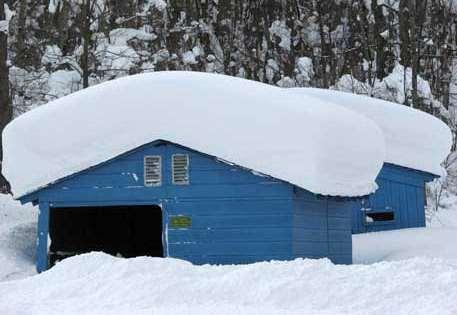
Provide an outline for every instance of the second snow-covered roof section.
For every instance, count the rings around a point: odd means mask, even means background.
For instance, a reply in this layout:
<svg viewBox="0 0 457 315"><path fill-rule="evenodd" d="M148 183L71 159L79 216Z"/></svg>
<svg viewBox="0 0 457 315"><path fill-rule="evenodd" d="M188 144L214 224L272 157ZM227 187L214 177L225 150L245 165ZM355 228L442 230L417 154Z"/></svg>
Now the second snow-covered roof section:
<svg viewBox="0 0 457 315"><path fill-rule="evenodd" d="M360 196L369 194L376 189L375 179L382 166L385 152L383 134L371 120L353 112L310 97L306 99L307 106L303 106L303 99L280 88L252 81L215 74L184 72L157 72L126 77L97 85L64 97L37 108L17 118L7 126L3 134L4 144L3 172L11 183L14 195L18 198L65 177L94 166L147 143L159 139L173 142L296 185L317 194L337 196Z"/></svg>
<svg viewBox="0 0 457 315"><path fill-rule="evenodd" d="M441 176L443 172L441 164L450 152L452 143L452 135L448 126L437 118L424 112L409 107L378 99L339 91L313 88L295 88L289 90L296 94L305 97L304 104L308 103L308 97L315 97L323 101L333 103L354 111L374 121L384 133L386 144L386 162L422 171Z"/></svg>

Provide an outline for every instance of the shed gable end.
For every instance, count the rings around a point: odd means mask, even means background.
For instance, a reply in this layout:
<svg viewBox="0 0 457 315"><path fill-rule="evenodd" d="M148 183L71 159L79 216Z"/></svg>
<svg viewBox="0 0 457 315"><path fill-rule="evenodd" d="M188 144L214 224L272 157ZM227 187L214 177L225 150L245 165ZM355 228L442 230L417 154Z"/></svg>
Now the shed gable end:
<svg viewBox="0 0 457 315"><path fill-rule="evenodd" d="M91 168L49 186L38 193L40 200L54 201L95 200L103 201L112 199L114 194L117 201L120 198L128 200L132 198L141 199L151 198L164 199L171 197L184 197L197 196L204 197L211 193L225 196L232 194L236 196L243 194L250 195L252 191L270 193L274 195L277 190L284 192L291 190L291 185L267 176L261 176L243 168L220 161L215 158L172 143L164 142L158 142L149 144L107 162ZM180 159L173 167L173 160L175 156L187 156L189 165L183 165L184 161ZM150 163L146 165L146 159L154 157L154 166ZM150 167L159 167L160 163L160 175ZM150 185L151 181L157 182L160 176L160 185L154 184ZM178 175L179 182L175 182ZM145 166L150 168L145 171ZM178 170L172 170L178 166Z"/></svg>
<svg viewBox="0 0 457 315"><path fill-rule="evenodd" d="M231 165L201 153L169 143L144 146L135 151L71 177L40 191L40 203L49 209L71 207L86 207L118 205L159 205L163 211L164 229L166 233L166 245L164 249L167 256L185 259L197 264L212 263L222 264L229 263L247 263L265 260L292 258L293 185L272 178L259 175L235 165ZM143 165L145 156L162 156L162 186L144 186ZM189 185L173 184L172 157L177 154L189 156ZM45 245L41 245L42 251L45 252ZM47 226L43 223L43 231Z"/></svg>

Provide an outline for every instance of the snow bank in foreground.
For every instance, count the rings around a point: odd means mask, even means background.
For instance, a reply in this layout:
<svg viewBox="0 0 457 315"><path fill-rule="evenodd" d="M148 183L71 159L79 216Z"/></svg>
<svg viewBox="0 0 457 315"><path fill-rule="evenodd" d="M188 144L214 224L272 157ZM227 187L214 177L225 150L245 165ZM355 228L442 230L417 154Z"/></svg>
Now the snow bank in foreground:
<svg viewBox="0 0 457 315"><path fill-rule="evenodd" d="M414 259L397 262L347 266L333 265L329 260L297 260L289 262L275 262L236 266L195 266L180 260L142 257L128 260L97 253L92 253L67 259L45 273L20 281L0 283L0 303L3 314L59 314L63 313L106 314L146 314L156 312L162 314L176 314L183 311L187 314L222 314L231 312L239 314L439 314L457 314L457 261L445 261L438 259Z"/></svg>
<svg viewBox="0 0 457 315"><path fill-rule="evenodd" d="M252 81L214 74L183 72L158 72L122 78L101 84L64 97L30 111L16 119L7 126L3 134L4 151L3 172L12 185L15 196L19 197L59 179L100 163L146 143L159 139L171 141L283 180L317 193L327 195L357 196L371 193L376 189L375 179L384 161L385 150L382 132L372 121L347 109L328 104L323 100L295 96L283 89Z"/></svg>
<svg viewBox="0 0 457 315"><path fill-rule="evenodd" d="M35 208L31 206L21 206L19 202L15 201L8 195L0 194L0 281L22 278L29 275L35 274L34 257L35 253L37 212Z"/></svg>
<svg viewBox="0 0 457 315"><path fill-rule="evenodd" d="M355 111L374 121L383 131L386 141L386 158L385 162L420 170L439 175L444 174L441 164L450 152L452 141L452 136L450 130L443 122L431 115L408 107L374 98L337 91L311 88L298 88L289 90L298 95L317 97L321 100L334 103Z"/></svg>

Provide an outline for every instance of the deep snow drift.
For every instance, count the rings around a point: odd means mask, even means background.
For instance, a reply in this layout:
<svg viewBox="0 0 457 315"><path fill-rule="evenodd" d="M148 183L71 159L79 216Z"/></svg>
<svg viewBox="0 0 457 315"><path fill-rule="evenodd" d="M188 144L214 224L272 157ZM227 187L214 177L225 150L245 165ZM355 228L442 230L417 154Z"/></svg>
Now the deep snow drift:
<svg viewBox="0 0 457 315"><path fill-rule="evenodd" d="M170 259L140 257L132 259L117 258L99 253L92 253L66 259L47 272L24 280L0 284L0 303L3 314L139 314L225 314L229 313L244 314L411 314L457 314L457 261L445 261L438 259L414 259L397 262L347 266L335 265L326 259L316 260L299 259L289 262L271 262L234 266L194 266L188 262Z"/></svg>
<svg viewBox="0 0 457 315"><path fill-rule="evenodd" d="M295 88L289 90L294 94L306 97L312 96L324 101L333 103L354 111L372 120L380 127L384 134L386 142L386 157L385 162L420 170L439 175L444 174L441 164L450 152L452 141L452 135L448 126L433 116L418 110L408 107L378 99L339 91L311 88ZM305 100L301 104L307 105L309 101Z"/></svg>
<svg viewBox="0 0 457 315"><path fill-rule="evenodd" d="M30 111L19 117L7 126L3 134L4 148L3 171L11 184L16 198L56 180L107 160L127 151L154 140L161 139L177 143L245 167L289 182L315 193L327 195L357 196L372 193L376 187L375 180L384 160L385 151L383 134L372 121L352 111L310 97L306 99L293 95L280 88L248 80L213 74L189 72L158 72L126 77L97 85L64 97Z"/></svg>
<svg viewBox="0 0 457 315"><path fill-rule="evenodd" d="M369 264L382 261L395 261L417 257L424 257L457 260L457 246L455 242L457 235L457 226L452 227L440 227L418 228L361 234L353 235L353 263Z"/></svg>

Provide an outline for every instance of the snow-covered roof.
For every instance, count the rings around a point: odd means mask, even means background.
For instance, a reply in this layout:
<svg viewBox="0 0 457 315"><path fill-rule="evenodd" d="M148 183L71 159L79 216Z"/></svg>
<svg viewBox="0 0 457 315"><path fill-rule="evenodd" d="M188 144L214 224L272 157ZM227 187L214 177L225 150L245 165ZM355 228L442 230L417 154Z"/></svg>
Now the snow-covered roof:
<svg viewBox="0 0 457 315"><path fill-rule="evenodd" d="M306 97L304 103L308 103L308 97L315 97L323 101L334 103L356 112L374 121L384 133L386 144L386 162L442 176L443 172L441 164L450 152L452 143L452 134L447 125L435 117L424 112L408 107L378 99L339 91L310 88L295 88L289 90L296 94Z"/></svg>
<svg viewBox="0 0 457 315"><path fill-rule="evenodd" d="M10 182L16 198L32 192L57 180L108 160L142 145L158 139L170 141L291 183L318 194L341 196L359 196L369 194L376 189L375 179L384 161L385 150L382 132L372 121L352 111L329 104L322 100L305 97L307 106L303 106L303 97L297 96L283 89L252 81L215 74L184 72L157 72L126 77L100 84L61 98L32 110L17 118L6 127L3 133L4 153L3 172Z"/></svg>

